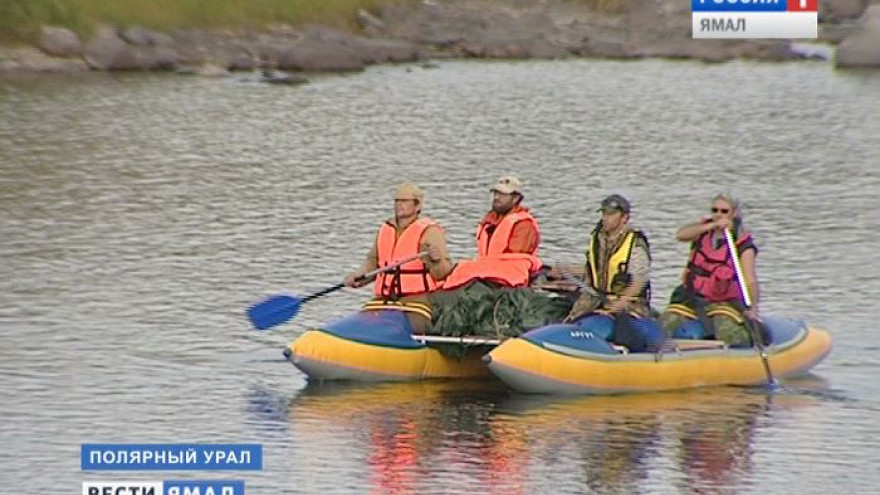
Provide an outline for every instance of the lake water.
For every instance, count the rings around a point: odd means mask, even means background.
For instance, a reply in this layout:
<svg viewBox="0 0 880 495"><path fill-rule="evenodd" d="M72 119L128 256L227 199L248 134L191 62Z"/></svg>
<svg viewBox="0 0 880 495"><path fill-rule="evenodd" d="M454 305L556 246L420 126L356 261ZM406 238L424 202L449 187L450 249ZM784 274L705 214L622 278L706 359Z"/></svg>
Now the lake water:
<svg viewBox="0 0 880 495"><path fill-rule="evenodd" d="M414 65L374 67L358 75L319 77L299 88L264 85L247 75L213 80L164 75L6 76L0 80L0 481L0 493L79 492L83 480L195 478L245 478L248 494L367 493L782 493L874 492L880 484L880 390L877 327L880 290L880 73L836 72L825 62L705 64L663 61L620 62L579 60L548 62L441 62L435 70ZM706 213L712 194L731 190L746 203L746 221L758 238L763 313L794 316L833 333L834 352L807 377L769 395L762 389L716 388L675 393L569 399L515 395L498 383L453 382L315 387L281 357L281 349L306 328L348 314L369 296L367 290L347 290L312 302L289 324L270 332L255 333L242 315L248 305L276 292L306 293L335 283L361 262L381 220L391 214L390 189L402 179L419 182L427 192L425 212L446 226L454 258L473 253L472 227L490 205L488 188L498 175L516 173L526 183L525 200L541 220L544 261L580 263L599 200L616 191L634 203L633 222L650 236L653 250L654 305L662 308L684 264L688 246L674 242L674 230ZM82 473L78 461L81 443L263 443L265 468L258 473Z"/></svg>

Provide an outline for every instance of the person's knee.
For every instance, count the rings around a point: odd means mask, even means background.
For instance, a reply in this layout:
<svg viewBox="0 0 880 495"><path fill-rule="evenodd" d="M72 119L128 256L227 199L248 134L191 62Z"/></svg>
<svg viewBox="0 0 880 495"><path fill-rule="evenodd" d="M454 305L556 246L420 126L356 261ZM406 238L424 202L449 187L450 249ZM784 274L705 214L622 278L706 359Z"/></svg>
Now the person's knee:
<svg viewBox="0 0 880 495"><path fill-rule="evenodd" d="M407 312L406 315L410 325L414 334L426 334L430 328L430 322L425 316L412 312Z"/></svg>
<svg viewBox="0 0 880 495"><path fill-rule="evenodd" d="M667 310L660 315L659 320L661 325L669 336L687 320L685 317L677 313Z"/></svg>
<svg viewBox="0 0 880 495"><path fill-rule="evenodd" d="M740 323L729 317L723 316L717 316L713 318L713 323L715 327L715 331L716 339L724 341L727 345L749 345L750 341L747 330L744 324Z"/></svg>

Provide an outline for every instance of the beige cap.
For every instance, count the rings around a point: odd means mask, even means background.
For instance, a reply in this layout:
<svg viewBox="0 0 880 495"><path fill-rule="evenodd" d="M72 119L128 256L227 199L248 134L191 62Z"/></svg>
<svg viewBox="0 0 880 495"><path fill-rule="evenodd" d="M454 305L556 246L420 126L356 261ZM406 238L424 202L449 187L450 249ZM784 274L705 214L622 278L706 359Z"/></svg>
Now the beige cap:
<svg viewBox="0 0 880 495"><path fill-rule="evenodd" d="M503 176L498 179L490 190L505 194L511 194L515 193L522 194L523 184L519 179L513 176Z"/></svg>
<svg viewBox="0 0 880 495"><path fill-rule="evenodd" d="M424 197L423 191L416 185L412 183L401 183L395 188L394 199L397 200L405 200L409 199L423 201Z"/></svg>

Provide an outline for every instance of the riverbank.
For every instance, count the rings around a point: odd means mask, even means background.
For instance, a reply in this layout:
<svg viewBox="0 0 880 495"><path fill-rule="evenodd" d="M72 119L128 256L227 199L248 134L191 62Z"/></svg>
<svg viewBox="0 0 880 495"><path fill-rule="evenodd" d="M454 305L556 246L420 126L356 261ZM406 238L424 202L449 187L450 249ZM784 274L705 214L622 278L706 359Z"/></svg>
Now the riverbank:
<svg viewBox="0 0 880 495"><path fill-rule="evenodd" d="M228 6L220 10L200 0L183 1L191 9L175 23L174 11L162 13L164 2L156 2L153 9L144 9L140 2L133 3L125 17L127 22L112 22L121 16L118 11L84 14L71 8L30 19L54 19L62 24L33 26L34 35L0 46L0 71L77 72L92 70L171 71L219 76L230 71L279 69L294 72L333 71L358 71L371 64L455 57L507 59L586 57L628 59L656 57L721 62L738 58L777 61L817 58L816 53L800 51L788 40L692 40L690 5L679 0L607 0L573 1L556 0L402 1L397 2L337 0L318 10L312 2L283 2L300 7L274 8L271 0L239 5L243 21L229 25L237 10ZM836 65L880 67L880 48L875 41L880 30L880 5L867 6L868 0L834 0L821 4L820 41L840 46ZM70 5L95 5L85 0ZM143 23L131 23L131 18L143 18Z"/></svg>

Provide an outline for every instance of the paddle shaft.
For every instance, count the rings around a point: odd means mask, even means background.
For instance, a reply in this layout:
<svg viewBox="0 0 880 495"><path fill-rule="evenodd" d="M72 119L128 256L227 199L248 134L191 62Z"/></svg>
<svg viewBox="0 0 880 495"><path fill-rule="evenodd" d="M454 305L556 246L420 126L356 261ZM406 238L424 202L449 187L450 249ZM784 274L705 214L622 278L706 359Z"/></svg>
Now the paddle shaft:
<svg viewBox="0 0 880 495"><path fill-rule="evenodd" d="M577 275L568 271L561 267L558 271L561 277L564 281L572 283L576 285L579 290L582 290L584 287L584 283L582 279Z"/></svg>
<svg viewBox="0 0 880 495"><path fill-rule="evenodd" d="M309 295L301 299L301 304L309 301L315 299L342 289L345 285L344 283L340 283Z"/></svg>
<svg viewBox="0 0 880 495"><path fill-rule="evenodd" d="M380 267L358 277L357 280L368 280L378 275L395 269L420 257L428 254L427 251L423 251L395 262L394 264L383 267Z"/></svg>
<svg viewBox="0 0 880 495"><path fill-rule="evenodd" d="M287 295L274 296L265 301L250 307L246 313L253 326L258 330L264 330L288 321L298 313L301 306L310 301L337 291L346 286L344 282L322 289L303 298ZM356 278L356 280L367 280L381 273L392 271L403 265L412 261L425 254L421 252L415 255L400 260L390 265L378 268Z"/></svg>
<svg viewBox="0 0 880 495"><path fill-rule="evenodd" d="M427 253L425 252L421 252L398 261L391 265L375 269L356 278L356 280L368 280L381 273L391 271L402 265L412 261ZM333 286L320 290L301 299L301 304L309 301L337 291L345 287L345 283L340 283Z"/></svg>
<svg viewBox="0 0 880 495"><path fill-rule="evenodd" d="M746 309L751 308L752 304L747 282L744 276L738 252L733 237L731 229L725 229L724 232L730 255L734 264L735 272ZM775 382L769 363L767 352L763 344L763 339L760 333L751 319L744 315L744 323L752 335L753 342L761 358L764 369L767 376L768 384L773 385Z"/></svg>
<svg viewBox="0 0 880 495"><path fill-rule="evenodd" d="M724 233L728 247L734 266L738 282L740 286L741 292L746 309L752 308L752 303L747 283L744 276L739 256L733 237L731 229L725 229Z"/></svg>

